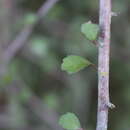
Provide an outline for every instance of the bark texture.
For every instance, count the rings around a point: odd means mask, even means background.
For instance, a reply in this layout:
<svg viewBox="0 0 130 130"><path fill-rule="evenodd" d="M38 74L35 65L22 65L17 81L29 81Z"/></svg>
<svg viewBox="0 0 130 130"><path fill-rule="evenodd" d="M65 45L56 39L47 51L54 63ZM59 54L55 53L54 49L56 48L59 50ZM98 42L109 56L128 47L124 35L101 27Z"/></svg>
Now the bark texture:
<svg viewBox="0 0 130 130"><path fill-rule="evenodd" d="M99 22L100 28L99 45L98 63L98 104L97 121L97 126L96 130L107 130L108 124L108 110L110 105L111 105L109 101L109 61L110 43L110 34L111 16L111 0L100 0L100 5Z"/></svg>

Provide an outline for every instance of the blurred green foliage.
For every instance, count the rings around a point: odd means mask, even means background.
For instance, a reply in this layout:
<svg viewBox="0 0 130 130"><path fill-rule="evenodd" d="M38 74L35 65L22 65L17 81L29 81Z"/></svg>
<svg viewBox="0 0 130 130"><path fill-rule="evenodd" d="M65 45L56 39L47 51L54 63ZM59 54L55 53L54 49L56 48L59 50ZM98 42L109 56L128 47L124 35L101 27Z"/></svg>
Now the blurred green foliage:
<svg viewBox="0 0 130 130"><path fill-rule="evenodd" d="M96 123L97 99L97 72L94 68L86 69L78 73L69 76L64 72L61 71L60 66L62 62L62 59L68 55L80 55L87 58L93 63L97 65L98 49L86 39L80 31L81 24L92 20L93 23L98 23L98 0L95 1L91 0L60 0L48 13L45 18L38 23L34 29L32 34L24 46L13 59L8 66L4 77L0 81L0 117L0 130L5 130L4 123L5 123L6 129L9 130L31 129L44 130L59 130L58 123L60 115L69 111L77 114L84 129L90 130L94 130ZM129 19L130 7L129 0L113 0L113 11L119 13L117 17L112 17L111 51L110 70L110 96L113 103L118 107L110 112L109 121L109 130L129 130L130 126L130 113L129 109L130 105L130 94L129 96L130 88L130 50L129 52L130 44L129 45L130 37L130 17ZM35 13L45 0L21 0L17 1L15 0L15 7L17 11L15 23L11 23L14 28L12 32L13 39L17 34L22 29L24 25L31 24L36 21ZM1 124L1 118L3 122ZM5 118L8 121L4 121Z"/></svg>

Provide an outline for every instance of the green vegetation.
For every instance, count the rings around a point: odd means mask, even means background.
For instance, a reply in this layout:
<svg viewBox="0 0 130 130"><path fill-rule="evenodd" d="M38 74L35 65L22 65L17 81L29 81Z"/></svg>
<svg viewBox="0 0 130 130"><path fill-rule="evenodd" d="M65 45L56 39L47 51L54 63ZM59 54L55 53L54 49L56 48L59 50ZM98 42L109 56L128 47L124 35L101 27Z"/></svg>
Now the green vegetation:
<svg viewBox="0 0 130 130"><path fill-rule="evenodd" d="M63 113L72 112L80 118L80 123L74 123L74 127L78 128L81 127L85 130L95 130L97 105L97 73L93 67L88 67L99 64L98 63L97 59L98 53L97 47L90 43L97 41L99 33L98 19L99 17L99 1L87 0L62 0L57 2L46 14L46 15L37 22L38 18L36 13L39 9L47 0L12 0L10 3L10 0L1 0L0 3L0 51L0 115L0 130L34 130L60 130L63 125L59 125L58 121ZM130 54L130 31L129 14L130 10L129 5L129 0L113 0L113 11L120 14L116 17L112 17L111 49L110 72L110 97L117 108L110 112L109 121L109 130L128 130L130 127L130 113L129 109L130 105L130 62L129 58ZM10 61L6 62L1 58L4 54L4 50L8 49L9 45L11 45L22 30L36 23L30 34L19 49L16 51L15 55L11 55L12 50L8 52L5 59ZM22 36L16 43L21 40L25 40ZM24 30L24 35L29 33L25 30ZM79 122L79 121L73 121L73 117L71 122ZM5 74L1 78L1 73ZM91 18L92 22L88 22ZM68 73L72 73L69 76Z"/></svg>

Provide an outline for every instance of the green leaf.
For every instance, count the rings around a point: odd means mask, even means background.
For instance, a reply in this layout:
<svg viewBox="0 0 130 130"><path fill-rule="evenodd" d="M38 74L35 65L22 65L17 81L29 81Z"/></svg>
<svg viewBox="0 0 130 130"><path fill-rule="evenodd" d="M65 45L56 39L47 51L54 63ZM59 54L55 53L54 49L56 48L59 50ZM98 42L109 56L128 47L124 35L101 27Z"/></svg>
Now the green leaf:
<svg viewBox="0 0 130 130"><path fill-rule="evenodd" d="M59 123L64 129L71 130L77 130L81 128L80 122L78 118L77 118L75 114L71 113L67 113L67 114L62 115L59 121Z"/></svg>
<svg viewBox="0 0 130 130"><path fill-rule="evenodd" d="M88 22L81 25L81 32L85 35L88 40L93 41L97 40L99 33L99 29L100 31L99 26L99 25L91 23L91 21Z"/></svg>
<svg viewBox="0 0 130 130"><path fill-rule="evenodd" d="M50 108L57 109L58 107L59 100L58 99L57 95L54 93L48 93L50 94L45 95L44 99L44 103Z"/></svg>
<svg viewBox="0 0 130 130"><path fill-rule="evenodd" d="M63 64L62 62L61 69L64 71L66 71L70 74L75 73L90 65L92 63L90 61L86 60L86 59L79 56L71 55L69 56L68 56L63 59Z"/></svg>
<svg viewBox="0 0 130 130"><path fill-rule="evenodd" d="M39 36L40 37L36 37L31 40L31 44L32 43L30 47L32 52L33 53L38 56L41 57L46 56L48 53L48 39L47 39L43 37Z"/></svg>
<svg viewBox="0 0 130 130"><path fill-rule="evenodd" d="M24 19L24 23L27 24L34 24L37 20L37 16L36 15L32 13L28 13L25 17Z"/></svg>

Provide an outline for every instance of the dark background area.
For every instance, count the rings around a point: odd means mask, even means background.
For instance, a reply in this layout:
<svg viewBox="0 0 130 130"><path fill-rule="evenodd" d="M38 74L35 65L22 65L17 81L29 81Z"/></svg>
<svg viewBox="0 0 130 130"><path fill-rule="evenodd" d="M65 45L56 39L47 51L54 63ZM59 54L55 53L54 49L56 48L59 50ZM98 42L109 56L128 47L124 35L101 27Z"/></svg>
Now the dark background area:
<svg viewBox="0 0 130 130"><path fill-rule="evenodd" d="M61 67L62 59L66 56L72 54L83 56L92 62L97 65L98 50L97 47L92 44L81 34L80 30L81 24L90 20L98 24L98 15L99 10L98 5L99 0L59 0L48 12L44 18L37 22L36 11L47 1L41 0L0 0L0 71L2 71L2 75L0 78L0 130L62 130L58 123L59 117L66 112L73 112L78 116L84 129L85 130L94 130L96 126L97 96L97 72L94 67L89 67L75 74L69 75L65 72L61 71ZM116 109L110 111L109 118L109 130L130 130L130 15L130 7L129 0L112 0L113 10L119 15L116 17L112 17L111 49L110 72L110 95L112 103L116 104ZM13 40L17 38L20 32L25 28L33 24L34 21L36 24L31 34L24 43L24 45L18 49L17 53L13 56L8 64L6 64L2 56L7 48L11 45Z"/></svg>

